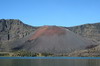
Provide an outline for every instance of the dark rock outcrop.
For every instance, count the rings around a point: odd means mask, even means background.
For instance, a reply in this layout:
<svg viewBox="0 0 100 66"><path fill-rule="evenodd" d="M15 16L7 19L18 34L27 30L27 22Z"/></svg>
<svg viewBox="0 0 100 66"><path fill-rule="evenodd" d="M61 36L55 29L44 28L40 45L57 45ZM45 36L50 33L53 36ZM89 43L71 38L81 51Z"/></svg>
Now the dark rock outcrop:
<svg viewBox="0 0 100 66"><path fill-rule="evenodd" d="M35 30L35 28L31 26L24 24L19 20L10 19L6 20L5 19L1 19L0 22L0 41L3 41L1 42L9 40L13 40L16 39L14 40L21 38L22 38L28 35Z"/></svg>
<svg viewBox="0 0 100 66"><path fill-rule="evenodd" d="M0 22L0 49L8 45L5 45L12 41L14 41L18 39L20 39L28 35L33 32L36 28L25 24L20 21L21 20L13 19L1 19Z"/></svg>

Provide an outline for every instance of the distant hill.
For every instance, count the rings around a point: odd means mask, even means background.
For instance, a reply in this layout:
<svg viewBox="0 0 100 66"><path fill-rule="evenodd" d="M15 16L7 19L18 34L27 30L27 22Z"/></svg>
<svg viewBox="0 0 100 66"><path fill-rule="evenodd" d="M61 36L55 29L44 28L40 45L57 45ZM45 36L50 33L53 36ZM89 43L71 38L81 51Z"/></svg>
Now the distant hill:
<svg viewBox="0 0 100 66"><path fill-rule="evenodd" d="M96 23L92 24L86 24L78 26L71 27L67 28L77 34L81 35L81 36L89 38L96 42L100 42L100 23Z"/></svg>

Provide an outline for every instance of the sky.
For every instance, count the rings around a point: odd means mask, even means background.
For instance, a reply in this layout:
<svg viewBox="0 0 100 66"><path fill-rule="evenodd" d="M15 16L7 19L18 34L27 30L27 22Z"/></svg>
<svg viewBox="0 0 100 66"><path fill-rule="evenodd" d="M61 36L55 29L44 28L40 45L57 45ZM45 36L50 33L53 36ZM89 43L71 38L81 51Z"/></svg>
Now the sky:
<svg viewBox="0 0 100 66"><path fill-rule="evenodd" d="M52 25L62 26L66 26L67 27L79 25L83 24L94 23L100 22L100 0L0 0L0 19L18 19L25 23L26 24L28 24L34 26Z"/></svg>

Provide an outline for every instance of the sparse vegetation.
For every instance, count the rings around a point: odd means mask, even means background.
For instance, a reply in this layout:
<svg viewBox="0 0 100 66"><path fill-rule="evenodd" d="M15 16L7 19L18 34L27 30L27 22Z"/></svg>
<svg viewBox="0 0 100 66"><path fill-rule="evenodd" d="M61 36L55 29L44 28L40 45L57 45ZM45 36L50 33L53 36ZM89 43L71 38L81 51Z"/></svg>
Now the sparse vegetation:
<svg viewBox="0 0 100 66"><path fill-rule="evenodd" d="M54 55L56 54L46 53L35 53L24 51L10 52L0 52L0 56L2 57L2 56L6 57L4 56L11 57L49 57L47 56L58 57L56 56L60 57L64 57L62 56L69 57L100 57L100 51L97 51L93 49L88 49L90 50L83 50L77 51L70 53L64 54L60 54L56 55L58 54Z"/></svg>
<svg viewBox="0 0 100 66"><path fill-rule="evenodd" d="M26 51L18 51L14 52L0 52L0 56L5 56L18 57L26 57L24 56L29 57L40 57L53 56L53 54L49 53L34 53Z"/></svg>

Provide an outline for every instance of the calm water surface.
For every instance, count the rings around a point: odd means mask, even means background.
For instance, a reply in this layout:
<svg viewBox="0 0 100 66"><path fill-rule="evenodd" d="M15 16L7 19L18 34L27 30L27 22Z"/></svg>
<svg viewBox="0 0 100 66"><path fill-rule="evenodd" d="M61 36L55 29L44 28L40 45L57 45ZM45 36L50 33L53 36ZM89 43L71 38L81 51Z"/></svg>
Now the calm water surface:
<svg viewBox="0 0 100 66"><path fill-rule="evenodd" d="M0 66L100 66L100 59L0 59Z"/></svg>

